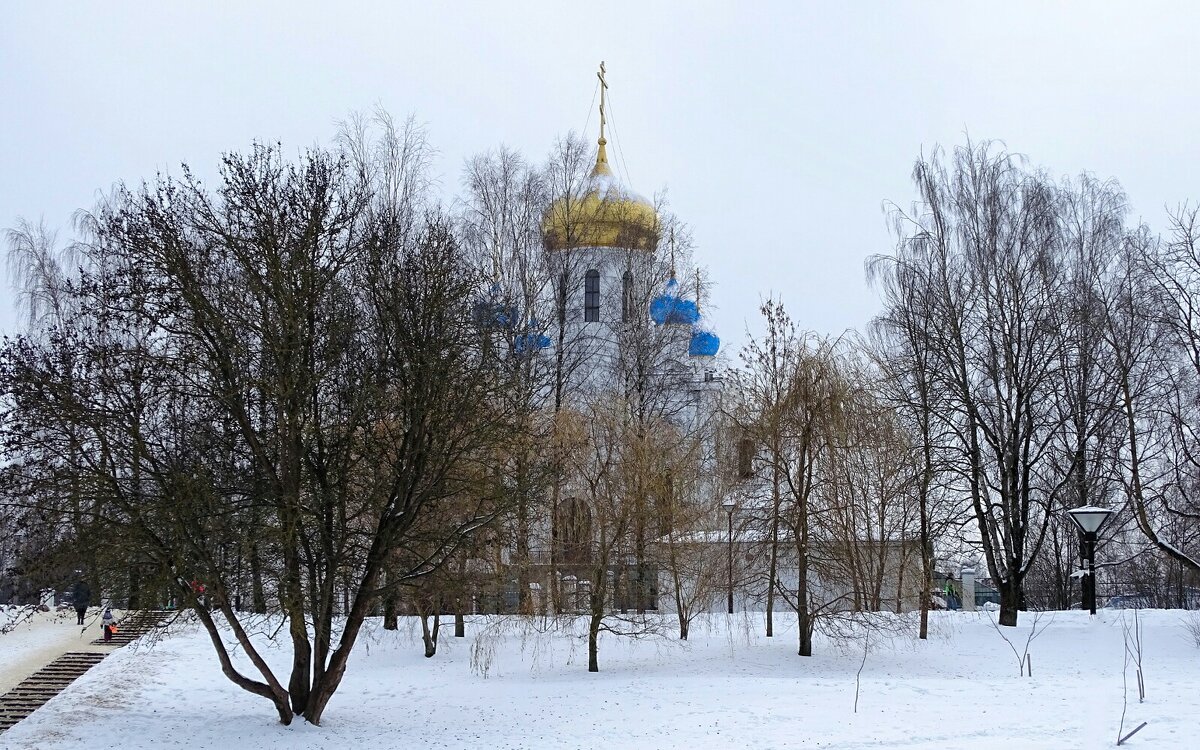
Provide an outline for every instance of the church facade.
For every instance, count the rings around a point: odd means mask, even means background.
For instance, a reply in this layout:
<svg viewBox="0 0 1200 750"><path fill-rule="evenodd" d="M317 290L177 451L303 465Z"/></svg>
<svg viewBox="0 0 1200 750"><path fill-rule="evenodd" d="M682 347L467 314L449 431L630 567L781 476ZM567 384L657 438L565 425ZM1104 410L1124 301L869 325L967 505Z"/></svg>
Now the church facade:
<svg viewBox="0 0 1200 750"><path fill-rule="evenodd" d="M618 181L608 157L606 106L607 85L602 67L600 75L600 131L590 172L577 186L553 198L541 221L544 250L553 282L552 319L519 343L547 360L554 373L542 404L575 440L560 459L559 478L547 491L544 515L517 526L514 543L504 545L500 561L505 589L476 610L582 611L594 607L594 595L611 608L660 611L669 605L670 576L665 569L663 547L671 538L717 522L717 421L721 390L715 362L721 342L704 321L700 274L685 268L672 223L661 216L657 206Z"/></svg>

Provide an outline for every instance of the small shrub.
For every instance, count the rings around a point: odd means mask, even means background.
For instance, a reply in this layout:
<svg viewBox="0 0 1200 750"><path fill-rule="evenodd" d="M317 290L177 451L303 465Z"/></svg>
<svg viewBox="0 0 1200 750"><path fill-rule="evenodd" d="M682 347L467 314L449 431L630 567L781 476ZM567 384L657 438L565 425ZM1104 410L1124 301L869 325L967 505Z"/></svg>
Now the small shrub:
<svg viewBox="0 0 1200 750"><path fill-rule="evenodd" d="M1200 611L1189 611L1182 621L1184 626L1197 648L1200 648Z"/></svg>

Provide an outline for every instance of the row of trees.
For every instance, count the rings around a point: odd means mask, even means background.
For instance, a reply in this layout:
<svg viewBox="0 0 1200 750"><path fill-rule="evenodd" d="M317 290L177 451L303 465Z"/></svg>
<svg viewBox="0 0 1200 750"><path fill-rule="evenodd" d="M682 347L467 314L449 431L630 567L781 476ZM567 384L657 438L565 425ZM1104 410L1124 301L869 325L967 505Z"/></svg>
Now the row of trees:
<svg viewBox="0 0 1200 750"><path fill-rule="evenodd" d="M619 320L603 328L573 324L593 256L572 250L573 222L587 222L589 148L568 137L539 168L507 149L477 157L465 165L463 199L445 211L431 198L428 146L420 129L382 116L346 122L337 145L286 161L276 146L225 156L213 189L188 172L136 188L121 187L77 223L79 238L61 253L50 234L26 225L9 232L10 254L31 327L0 350L3 512L16 533L0 542L0 561L27 581L56 586L78 569L134 607L171 603L196 612L229 679L271 701L284 724L297 715L319 724L368 616L394 628L402 611L420 616L426 656L435 655L442 614L453 614L460 637L468 612L509 610L540 618L585 614L590 670L597 670L600 633L638 635L663 629L660 602L675 611L679 638L725 595L725 574L765 612L768 636L780 609L796 613L800 655L812 654L814 631L848 612L919 609L925 637L936 553L981 553L1002 596L1001 622L1014 625L1032 579L1039 596L1069 607L1075 536L1059 519L1066 507L1091 503L1123 508L1117 539L1130 555L1151 543L1184 568L1195 568L1195 420L1200 388L1200 337L1192 311L1200 291L1196 212L1179 211L1167 241L1128 226L1118 187L1087 177L1057 183L985 143L917 162L919 201L911 211L894 211L897 250L869 263L886 308L867 335L831 339L803 331L774 300L762 306L764 327L721 383L684 362L690 329L650 323L644 312L672 277L700 301L704 277L687 272L688 231L659 204L654 253L639 243L616 254L625 273ZM253 635L263 614L278 618L292 658L286 673L271 669ZM738 559L727 559L722 504L737 500ZM550 217L568 248L546 249Z"/></svg>
<svg viewBox="0 0 1200 750"><path fill-rule="evenodd" d="M599 376L620 386L585 397L603 340L569 322L568 302L584 283L584 258L543 248L543 220L554 207L581 203L590 153L576 138L565 139L540 169L504 149L467 163L464 200L445 212L431 198L428 151L421 129L381 116L347 122L334 149L313 148L292 162L267 145L224 157L214 189L188 171L136 188L121 186L77 222L79 239L63 250L41 228L21 225L8 234L13 270L31 320L28 334L7 341L0 355L4 510L18 532L5 540L6 575L58 588L77 570L133 607L171 605L196 612L229 679L273 703L281 721L320 722L368 616L381 613L391 628L402 609L421 615L427 656L435 654L442 612L463 615L513 593L522 612L590 612L590 668L596 670L599 632L642 632L659 536L695 512L697 438L671 421L679 405L668 395L687 375L666 358L686 332L634 322L620 330L619 356ZM626 305L643 310L687 256L686 231L662 211L658 233L672 237L670 254L629 249L626 262L639 281L625 289ZM279 617L292 660L286 673L271 668L253 637L263 613ZM630 617L613 617L613 598L623 597ZM675 451L651 450L655 438L671 437ZM560 583L568 576L578 582L567 602ZM566 209L566 222L594 219ZM680 552L677 572L696 559Z"/></svg>
<svg viewBox="0 0 1200 750"><path fill-rule="evenodd" d="M974 538L1001 597L1000 623L1013 626L1025 602L1025 584L1037 569L1063 592L1074 568L1074 530L1062 520L1065 508L1098 504L1122 511L1114 539L1137 549L1143 541L1119 531L1129 519L1153 546L1186 567L1197 571L1197 509L1191 489L1196 481L1196 398L1200 391L1196 305L1199 300L1196 210L1178 209L1165 239L1127 223L1128 207L1119 186L1087 175L1056 181L988 142L918 160L913 175L920 199L910 210L894 209L897 252L872 259L869 269L884 297L885 308L873 330L894 401L921 454L920 504L923 508L948 495L965 498L977 531Z"/></svg>

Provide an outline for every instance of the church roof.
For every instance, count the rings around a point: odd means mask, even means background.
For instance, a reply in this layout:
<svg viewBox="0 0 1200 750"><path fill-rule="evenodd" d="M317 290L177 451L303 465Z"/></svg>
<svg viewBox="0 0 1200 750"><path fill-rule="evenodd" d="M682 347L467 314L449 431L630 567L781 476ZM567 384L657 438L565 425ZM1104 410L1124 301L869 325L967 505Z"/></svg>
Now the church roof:
<svg viewBox="0 0 1200 750"><path fill-rule="evenodd" d="M602 62L600 74L600 132L595 165L580 191L570 191L553 202L542 219L546 248L553 250L587 247L613 247L652 251L657 243L658 216L651 202L620 184L612 170L607 159L605 131L605 101L607 86Z"/></svg>

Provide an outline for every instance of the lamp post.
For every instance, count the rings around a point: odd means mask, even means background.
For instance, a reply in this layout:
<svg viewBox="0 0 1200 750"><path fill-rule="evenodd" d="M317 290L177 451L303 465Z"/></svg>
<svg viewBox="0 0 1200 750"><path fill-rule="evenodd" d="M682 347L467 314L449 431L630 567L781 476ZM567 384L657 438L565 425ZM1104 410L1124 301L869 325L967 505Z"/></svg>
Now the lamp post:
<svg viewBox="0 0 1200 750"><path fill-rule="evenodd" d="M731 500L726 500L721 504L722 509L726 511L728 520L727 546L728 550L727 564L728 582L728 595L727 608L728 614L732 615L734 611L733 557L733 529L732 518L733 512L736 507L736 503Z"/></svg>
<svg viewBox="0 0 1200 750"><path fill-rule="evenodd" d="M1114 513L1114 511L1096 506L1084 506L1079 508L1068 510L1067 513L1080 531L1081 543L1081 557L1084 567L1084 574L1082 584L1084 601L1083 605L1089 609L1092 615L1096 615L1095 549L1099 531Z"/></svg>

